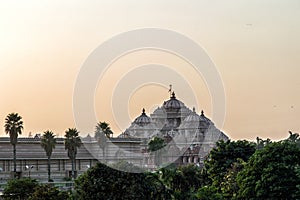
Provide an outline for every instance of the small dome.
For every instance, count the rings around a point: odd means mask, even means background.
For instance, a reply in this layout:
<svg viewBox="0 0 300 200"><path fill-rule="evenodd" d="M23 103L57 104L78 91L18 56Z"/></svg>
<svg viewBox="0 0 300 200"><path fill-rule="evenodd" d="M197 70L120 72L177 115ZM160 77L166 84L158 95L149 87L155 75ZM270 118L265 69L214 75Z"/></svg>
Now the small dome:
<svg viewBox="0 0 300 200"><path fill-rule="evenodd" d="M176 99L175 94L173 91L172 95L168 101L164 102L163 107L168 110L169 109L179 109L185 105L180 101Z"/></svg>
<svg viewBox="0 0 300 200"><path fill-rule="evenodd" d="M154 110L153 115L159 115L164 114L164 110L161 108L159 107Z"/></svg>
<svg viewBox="0 0 300 200"><path fill-rule="evenodd" d="M187 116L184 120L184 122L197 122L201 121L201 119L199 115L195 112L195 108L193 108L193 112L189 113L191 114Z"/></svg>
<svg viewBox="0 0 300 200"><path fill-rule="evenodd" d="M146 115L145 110L144 108L142 111L142 114L138 117L135 119L133 123L138 125L143 126L151 123L151 118Z"/></svg>
<svg viewBox="0 0 300 200"><path fill-rule="evenodd" d="M190 113L184 120L181 124L180 127L180 129L191 128L200 128L203 132L203 130L208 128L210 125L214 125L213 124L209 119L205 117L203 112L202 110L201 115L199 115L196 113L194 108L193 107L193 112Z"/></svg>
<svg viewBox="0 0 300 200"><path fill-rule="evenodd" d="M202 109L200 117L202 122L203 121L204 121L208 124L214 125L214 123L208 118L204 115L204 111Z"/></svg>

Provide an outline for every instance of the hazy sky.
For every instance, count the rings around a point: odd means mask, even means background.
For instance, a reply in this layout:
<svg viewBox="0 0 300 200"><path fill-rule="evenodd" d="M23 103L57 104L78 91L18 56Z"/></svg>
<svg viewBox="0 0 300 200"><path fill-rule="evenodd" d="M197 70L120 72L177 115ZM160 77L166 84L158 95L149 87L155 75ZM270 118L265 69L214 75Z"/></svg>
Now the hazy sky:
<svg viewBox="0 0 300 200"><path fill-rule="evenodd" d="M230 1L214 0L205 1L197 0L184 1L170 0L159 0L143 1L139 0L52 1L8 1L1 0L0 6L0 136L5 134L3 129L5 116L9 113L17 111L24 119L24 136L49 129L61 137L67 128L75 126L72 107L74 85L81 66L94 49L115 35L138 28L153 27L172 30L187 36L203 47L218 69L225 88L226 102L226 116L224 125L221 129L232 139L249 139L254 140L257 136L276 140L288 137L288 131L300 132L300 38L300 2L296 0L235 0ZM117 135L123 130L123 126L129 126L131 121L124 119L119 122L113 116L110 105L112 90L119 82L122 76L135 67L153 62L166 65L188 78L195 90L198 101L197 112L203 109L209 118L212 112L211 97L204 81L187 71L188 64L177 57L164 52L146 50L128 54L116 60L107 71L107 76L100 80L95 95L95 110L99 120L109 122ZM131 120L137 117L144 106L148 113L168 98L167 88L154 84L139 88L131 93L130 100L126 103ZM178 98L186 103L191 108L196 105L190 105L190 97L186 97L182 86L166 75L165 80L169 79ZM120 66L126 66L126 70L121 71Z"/></svg>

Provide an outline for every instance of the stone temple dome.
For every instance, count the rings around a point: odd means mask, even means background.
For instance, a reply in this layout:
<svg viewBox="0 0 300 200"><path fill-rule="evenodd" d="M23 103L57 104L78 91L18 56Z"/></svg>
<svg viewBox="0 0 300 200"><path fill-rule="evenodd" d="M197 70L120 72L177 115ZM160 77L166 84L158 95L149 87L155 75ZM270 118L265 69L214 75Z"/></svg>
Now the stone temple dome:
<svg viewBox="0 0 300 200"><path fill-rule="evenodd" d="M173 91L172 95L168 101L164 102L163 107L164 108L167 110L171 110L175 109L173 110L179 109L185 105L175 97L175 93Z"/></svg>
<svg viewBox="0 0 300 200"><path fill-rule="evenodd" d="M204 111L202 109L200 117L195 111L195 108L193 108L193 112L189 113L191 114L189 115L184 119L184 123L195 122L199 122L206 123L208 125L214 125L214 123L204 115Z"/></svg>
<svg viewBox="0 0 300 200"><path fill-rule="evenodd" d="M157 107L148 117L143 109L142 114L136 118L124 132L118 136L118 138L133 139L140 139L143 143L144 161L147 165L153 161L152 155L147 150L147 143L151 138L158 137L164 139L167 144L166 149L166 155L163 159L177 163L180 163L184 165L190 163L199 164L199 163L203 164L203 161L211 149L215 146L217 141L222 140L226 141L229 139L223 132L219 130L209 118L205 116L203 110L200 114L196 113L195 109L192 110L186 106L183 102L177 99L174 92L173 92L168 100L164 101L162 106Z"/></svg>
<svg viewBox="0 0 300 200"><path fill-rule="evenodd" d="M200 117L203 122L204 120L207 124L214 125L214 123L208 118L204 115L204 111L202 109Z"/></svg>
<svg viewBox="0 0 300 200"><path fill-rule="evenodd" d="M143 107L142 114L140 116L135 119L133 123L139 125L139 126L143 126L151 123L151 119L150 117L146 115L145 110Z"/></svg>
<svg viewBox="0 0 300 200"><path fill-rule="evenodd" d="M210 125L214 125L207 117L206 118L202 109L201 114L202 115L198 115L195 110L195 108L193 108L193 112L190 113L184 120L181 124L179 128L182 129L190 129L192 128L200 130L200 132L204 132Z"/></svg>
<svg viewBox="0 0 300 200"><path fill-rule="evenodd" d="M214 124L209 118L205 116L203 110L200 114L196 113L195 109L191 110L181 101L176 98L174 91L168 100L163 103L161 107L156 108L149 116L145 113L145 109L143 109L141 115L136 118L120 137L134 137L147 139L151 138L155 136L164 137L170 135L173 137L181 136L192 141L201 142L205 139L209 139L209 142L219 138L219 136L223 136L224 134L214 126ZM226 136L223 137L226 139ZM196 140L193 139L196 137Z"/></svg>
<svg viewBox="0 0 300 200"><path fill-rule="evenodd" d="M195 112L195 108L193 108L193 112L189 113L191 114L187 116L184 120L184 122L199 122L201 119L199 115Z"/></svg>

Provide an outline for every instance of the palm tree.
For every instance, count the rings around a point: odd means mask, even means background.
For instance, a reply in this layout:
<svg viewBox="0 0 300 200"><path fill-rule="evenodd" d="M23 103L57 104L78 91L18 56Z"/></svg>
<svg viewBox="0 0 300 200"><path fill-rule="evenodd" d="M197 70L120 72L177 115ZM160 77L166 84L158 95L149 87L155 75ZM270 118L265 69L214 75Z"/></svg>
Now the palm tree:
<svg viewBox="0 0 300 200"><path fill-rule="evenodd" d="M13 148L13 153L14 171L14 178L16 175L16 149L17 139L19 134L22 134L23 124L22 117L17 114L19 113L9 113L5 119L5 130L6 134L9 134L10 138L10 143L12 144Z"/></svg>
<svg viewBox="0 0 300 200"><path fill-rule="evenodd" d="M107 138L110 138L113 134L113 133L110 127L109 128L109 124L105 122L99 122L98 124L97 122L96 128L96 132L100 132L101 131L105 134Z"/></svg>
<svg viewBox="0 0 300 200"><path fill-rule="evenodd" d="M72 177L74 180L75 176L74 171L74 166L77 153L77 148L79 148L80 147L82 143L80 138L79 135L79 131L75 128L69 128L65 133L65 149L68 150L68 156L71 160L72 168Z"/></svg>
<svg viewBox="0 0 300 200"><path fill-rule="evenodd" d="M105 156L105 149L107 140L113 133L110 128L108 123L104 122L99 122L98 124L97 122L95 133L95 138L97 141L99 145L102 150L103 159Z"/></svg>
<svg viewBox="0 0 300 200"><path fill-rule="evenodd" d="M154 164L158 167L162 162L162 157L165 152L164 146L165 147L166 145L165 140L161 138L157 137L155 137L151 139L148 144L148 149L151 154L154 154Z"/></svg>
<svg viewBox="0 0 300 200"><path fill-rule="evenodd" d="M287 140L291 142L292 142L296 143L300 141L299 134L298 133L294 133L290 131L289 132L290 136L289 137Z"/></svg>
<svg viewBox="0 0 300 200"><path fill-rule="evenodd" d="M42 149L43 147L45 151L48 159L47 166L48 164L48 181L49 183L51 179L50 178L51 171L50 168L50 161L53 150L54 149L55 149L56 142L56 138L53 137L55 137L54 133L48 130L46 132L45 130L43 137L42 135L41 143Z"/></svg>

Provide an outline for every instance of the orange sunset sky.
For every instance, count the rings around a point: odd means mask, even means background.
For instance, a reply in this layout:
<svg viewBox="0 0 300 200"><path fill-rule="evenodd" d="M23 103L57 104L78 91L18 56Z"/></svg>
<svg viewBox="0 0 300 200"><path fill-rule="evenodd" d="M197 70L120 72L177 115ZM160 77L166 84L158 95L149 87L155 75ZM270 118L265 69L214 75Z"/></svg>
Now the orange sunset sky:
<svg viewBox="0 0 300 200"><path fill-rule="evenodd" d="M197 0L184 1L174 0L160 0L143 1L139 0L49 1L8 1L2 0L0 5L0 136L5 136L3 128L7 113L16 112L23 116L24 126L23 136L28 136L29 132L40 133L49 129L59 136L63 136L65 129L76 126L73 113L73 91L77 76L84 62L94 49L115 35L135 29L151 27L172 30L188 37L200 45L206 52L215 65L223 82L226 98L226 114L223 127L217 126L233 139L244 139L255 140L256 136L278 140L288 137L288 130L300 133L300 2L296 0L237 0L224 1L220 0L207 1ZM169 77L167 73L164 79L172 85L177 97L191 108L195 106L198 113L203 109L207 116L211 118L213 108L211 96L204 77L194 72L189 63L179 57L166 52L155 50L140 50L120 57L114 60L105 74L98 83L95 94L95 112L98 120L107 122L111 125L115 135L120 134L145 107L147 114L169 98L168 86L154 83L138 87L129 94L129 100L124 99L129 118L120 118L118 113L112 113L111 102L114 88L120 83L123 78L139 66L154 63L164 66L182 76L191 86L197 101L197 105L192 101L192 97L185 93L186 89L176 77ZM80 130L83 136L93 131L95 127L87 127L87 130ZM138 76L148 76L146 73Z"/></svg>

